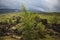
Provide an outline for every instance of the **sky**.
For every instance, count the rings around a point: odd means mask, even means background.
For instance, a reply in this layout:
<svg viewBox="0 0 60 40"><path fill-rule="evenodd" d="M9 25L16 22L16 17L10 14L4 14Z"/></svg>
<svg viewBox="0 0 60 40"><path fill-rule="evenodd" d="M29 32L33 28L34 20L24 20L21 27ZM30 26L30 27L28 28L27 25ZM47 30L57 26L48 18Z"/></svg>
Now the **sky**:
<svg viewBox="0 0 60 40"><path fill-rule="evenodd" d="M21 10L22 9L22 5L24 5L27 9L28 10L34 10L46 12L60 12L60 0L0 0L0 9L20 9Z"/></svg>

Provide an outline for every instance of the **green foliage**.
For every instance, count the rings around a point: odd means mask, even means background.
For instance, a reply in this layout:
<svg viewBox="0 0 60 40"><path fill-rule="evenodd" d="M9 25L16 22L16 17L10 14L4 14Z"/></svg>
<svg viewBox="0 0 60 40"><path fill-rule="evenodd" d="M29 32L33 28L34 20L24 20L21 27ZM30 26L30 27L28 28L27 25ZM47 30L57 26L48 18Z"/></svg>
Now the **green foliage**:
<svg viewBox="0 0 60 40"><path fill-rule="evenodd" d="M41 22L41 18L39 16L35 16L34 21L35 19L36 24L37 23Z"/></svg>
<svg viewBox="0 0 60 40"><path fill-rule="evenodd" d="M6 14L4 16L2 15L0 16L0 23L2 22L2 25L0 24L0 29L2 26L5 29L4 27L9 27L12 28L13 27L17 29L16 31L18 32L16 34L14 34L15 35L18 34L20 36L20 34L22 35L24 40L51 40L56 38L53 38L53 35L51 36L49 34L51 30L50 31L48 30L48 31L46 31L48 28L46 28L47 25L49 27L50 25L52 26L51 24L55 24L59 22L60 23L60 16L57 16L56 14L53 15L53 14L44 14L43 12L42 14L38 14L38 12L28 12L24 6L22 6L23 7L23 12L13 13L13 14ZM42 22L43 19L46 19L47 20L47 24L45 25ZM6 24L4 25L4 23L7 23L7 25ZM22 17L20 18L20 17ZM57 21L59 21L57 22ZM54 31L54 32L56 32ZM45 34L45 33L47 33ZM45 37L47 37L45 38ZM11 30L11 29L10 29ZM53 30L53 29L52 29ZM49 31L49 32L48 32ZM20 33L19 32L20 32ZM19 33L19 34L18 33ZM55 35L54 35L55 36ZM58 38L57 39L58 39Z"/></svg>
<svg viewBox="0 0 60 40"><path fill-rule="evenodd" d="M56 16L55 15L52 21L52 24L57 24L57 20L58 20Z"/></svg>
<svg viewBox="0 0 60 40"><path fill-rule="evenodd" d="M27 14L27 11L24 5L22 5L22 9L25 14Z"/></svg>
<svg viewBox="0 0 60 40"><path fill-rule="evenodd" d="M40 31L42 32L45 31L45 25L44 25L41 23L40 23L36 26L38 26Z"/></svg>
<svg viewBox="0 0 60 40"><path fill-rule="evenodd" d="M33 40L32 37L31 30L32 32L32 25L33 27L32 23L32 19L30 17L32 16L28 13L27 12L24 7L25 16L24 17L24 22L23 20L24 24L24 27L25 25L23 35L24 36L24 40ZM29 34L30 34L30 35L29 36Z"/></svg>
<svg viewBox="0 0 60 40"><path fill-rule="evenodd" d="M24 8L25 16L24 16L24 19L23 19L24 21L23 22L24 22L24 31L23 31L23 37L24 37L24 40L39 40L39 33L38 32L40 32L41 35L43 35L42 32L44 31L44 26L40 24L38 24L40 19L38 16L35 17L35 20L31 13L29 13L25 10L25 8ZM34 24L36 20L36 24L38 25L35 27ZM38 20L38 23L37 23ZM39 19L39 20L38 19ZM34 20L34 21L33 21ZM41 36L40 37L41 37Z"/></svg>

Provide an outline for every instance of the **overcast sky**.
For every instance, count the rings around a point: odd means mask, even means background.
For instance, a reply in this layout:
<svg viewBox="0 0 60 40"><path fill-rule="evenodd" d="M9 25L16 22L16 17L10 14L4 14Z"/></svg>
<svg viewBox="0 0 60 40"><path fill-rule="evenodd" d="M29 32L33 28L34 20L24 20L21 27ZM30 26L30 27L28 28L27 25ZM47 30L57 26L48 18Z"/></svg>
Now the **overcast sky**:
<svg viewBox="0 0 60 40"><path fill-rule="evenodd" d="M51 12L55 12L53 11L58 12L60 12L60 0L0 0L0 9L8 9L6 8L11 9L21 9L22 7L22 5L23 3L28 10L34 10L43 11L47 12L45 11Z"/></svg>

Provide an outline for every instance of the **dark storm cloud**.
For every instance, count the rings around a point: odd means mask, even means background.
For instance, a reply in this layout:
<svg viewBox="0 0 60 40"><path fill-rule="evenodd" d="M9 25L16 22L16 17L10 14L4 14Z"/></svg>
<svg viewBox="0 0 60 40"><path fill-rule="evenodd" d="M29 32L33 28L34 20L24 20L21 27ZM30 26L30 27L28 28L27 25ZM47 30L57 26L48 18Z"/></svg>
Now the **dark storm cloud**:
<svg viewBox="0 0 60 40"><path fill-rule="evenodd" d="M51 12L56 11L54 12L59 12L60 10L60 0L0 0L0 9L3 8L16 9L21 9L22 8L22 4L24 4L27 9L30 10L34 10L43 11L47 12L47 11Z"/></svg>

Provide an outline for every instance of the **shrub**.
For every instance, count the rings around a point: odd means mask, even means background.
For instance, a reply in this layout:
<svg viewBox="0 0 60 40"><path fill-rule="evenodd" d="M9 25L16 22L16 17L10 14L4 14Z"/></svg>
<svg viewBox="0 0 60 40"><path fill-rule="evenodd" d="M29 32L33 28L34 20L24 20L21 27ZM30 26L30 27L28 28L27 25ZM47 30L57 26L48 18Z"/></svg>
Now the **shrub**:
<svg viewBox="0 0 60 40"><path fill-rule="evenodd" d="M43 24L37 24L39 23L40 19L37 15L35 19L33 18L32 20L32 14L27 12L24 8L25 15L23 20L25 21L23 21L24 25L24 31L22 32L23 38L25 40L39 40L39 39L44 37L43 34L44 28L45 28ZM35 27L34 28L34 24L33 20L35 20L36 18L36 22L37 26ZM35 29L36 27L36 31ZM38 20L38 23L37 22Z"/></svg>
<svg viewBox="0 0 60 40"><path fill-rule="evenodd" d="M57 24L57 20L58 20L56 16L54 16L52 22L52 24Z"/></svg>

